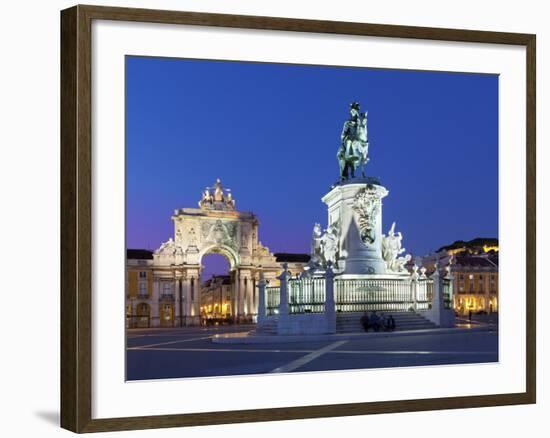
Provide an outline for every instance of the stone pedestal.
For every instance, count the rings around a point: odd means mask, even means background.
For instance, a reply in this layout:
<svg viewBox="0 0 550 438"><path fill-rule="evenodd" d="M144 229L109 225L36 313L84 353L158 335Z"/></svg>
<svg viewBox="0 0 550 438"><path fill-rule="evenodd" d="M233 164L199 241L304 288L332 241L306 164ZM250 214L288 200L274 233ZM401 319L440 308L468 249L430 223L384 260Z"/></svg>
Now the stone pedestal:
<svg viewBox="0 0 550 438"><path fill-rule="evenodd" d="M337 183L321 200L328 206L328 227L335 226L338 231L338 251L336 255L336 262L335 271L341 274L385 274L386 270L381 250L382 234L382 200L388 193L387 189L380 185L379 181L374 178L367 177L365 178L356 178Z"/></svg>

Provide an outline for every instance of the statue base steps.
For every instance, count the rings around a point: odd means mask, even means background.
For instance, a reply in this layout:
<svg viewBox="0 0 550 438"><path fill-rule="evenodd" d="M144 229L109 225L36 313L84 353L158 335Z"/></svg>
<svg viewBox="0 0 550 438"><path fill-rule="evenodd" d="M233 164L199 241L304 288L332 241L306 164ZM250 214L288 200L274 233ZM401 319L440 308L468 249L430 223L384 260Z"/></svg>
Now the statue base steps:
<svg viewBox="0 0 550 438"><path fill-rule="evenodd" d="M435 324L416 312L389 312L389 311L383 313L386 315L392 315L396 323L396 327L395 331L404 331L415 330L432 329L437 327ZM360 320L364 313L356 312L358 313L338 313L336 321L336 333L346 333L363 332L364 330L360 322Z"/></svg>

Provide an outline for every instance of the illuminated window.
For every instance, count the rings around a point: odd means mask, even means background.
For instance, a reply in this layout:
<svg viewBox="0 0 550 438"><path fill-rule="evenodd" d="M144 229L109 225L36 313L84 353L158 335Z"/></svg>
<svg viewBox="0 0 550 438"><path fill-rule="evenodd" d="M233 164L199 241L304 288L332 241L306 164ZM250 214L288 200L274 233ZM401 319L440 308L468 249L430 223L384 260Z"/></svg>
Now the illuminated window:
<svg viewBox="0 0 550 438"><path fill-rule="evenodd" d="M172 311L171 306L170 304L165 304L164 307L163 311L164 317L165 320L169 320L171 319L171 315Z"/></svg>
<svg viewBox="0 0 550 438"><path fill-rule="evenodd" d="M147 283L145 282L140 282L138 283L139 289L139 295L146 295L147 293Z"/></svg>
<svg viewBox="0 0 550 438"><path fill-rule="evenodd" d="M138 305L137 312L138 316L149 316L149 306L145 303L141 303Z"/></svg>

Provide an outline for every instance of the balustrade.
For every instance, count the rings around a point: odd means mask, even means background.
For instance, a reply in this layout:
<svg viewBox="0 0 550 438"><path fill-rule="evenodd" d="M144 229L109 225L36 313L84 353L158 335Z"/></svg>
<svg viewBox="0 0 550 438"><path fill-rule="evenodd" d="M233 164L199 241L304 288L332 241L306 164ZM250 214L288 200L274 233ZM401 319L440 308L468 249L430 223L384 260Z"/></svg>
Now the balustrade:
<svg viewBox="0 0 550 438"><path fill-rule="evenodd" d="M423 279L412 281L408 279L334 279L334 293L336 312L392 311L427 310L430 306L433 294L433 281L429 279ZM325 312L326 290L326 281L324 277L308 277L288 280L288 306L290 314L321 313ZM266 316L277 315L280 302L280 286L268 286L265 288L266 294ZM452 306L452 296L451 285L444 282L445 305Z"/></svg>

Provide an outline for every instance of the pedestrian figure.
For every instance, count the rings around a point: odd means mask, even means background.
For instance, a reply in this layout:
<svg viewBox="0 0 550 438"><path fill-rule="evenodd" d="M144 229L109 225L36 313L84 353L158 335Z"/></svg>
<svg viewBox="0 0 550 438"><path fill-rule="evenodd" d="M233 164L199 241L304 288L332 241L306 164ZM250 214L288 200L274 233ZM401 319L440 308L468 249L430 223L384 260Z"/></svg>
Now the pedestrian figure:
<svg viewBox="0 0 550 438"><path fill-rule="evenodd" d="M396 327L396 325L395 320L392 315L390 315L388 319L388 326L390 331L394 331Z"/></svg>
<svg viewBox="0 0 550 438"><path fill-rule="evenodd" d="M380 328L380 319L376 312L377 311L373 311L369 319L370 323L370 325L376 333L377 332L378 332Z"/></svg>
<svg viewBox="0 0 550 438"><path fill-rule="evenodd" d="M387 330L387 318L385 314L383 313L381 313L380 316L380 328L383 330Z"/></svg>
<svg viewBox="0 0 550 438"><path fill-rule="evenodd" d="M360 322L365 332L368 332L369 324L369 317L367 312L365 311L364 315L361 317Z"/></svg>

